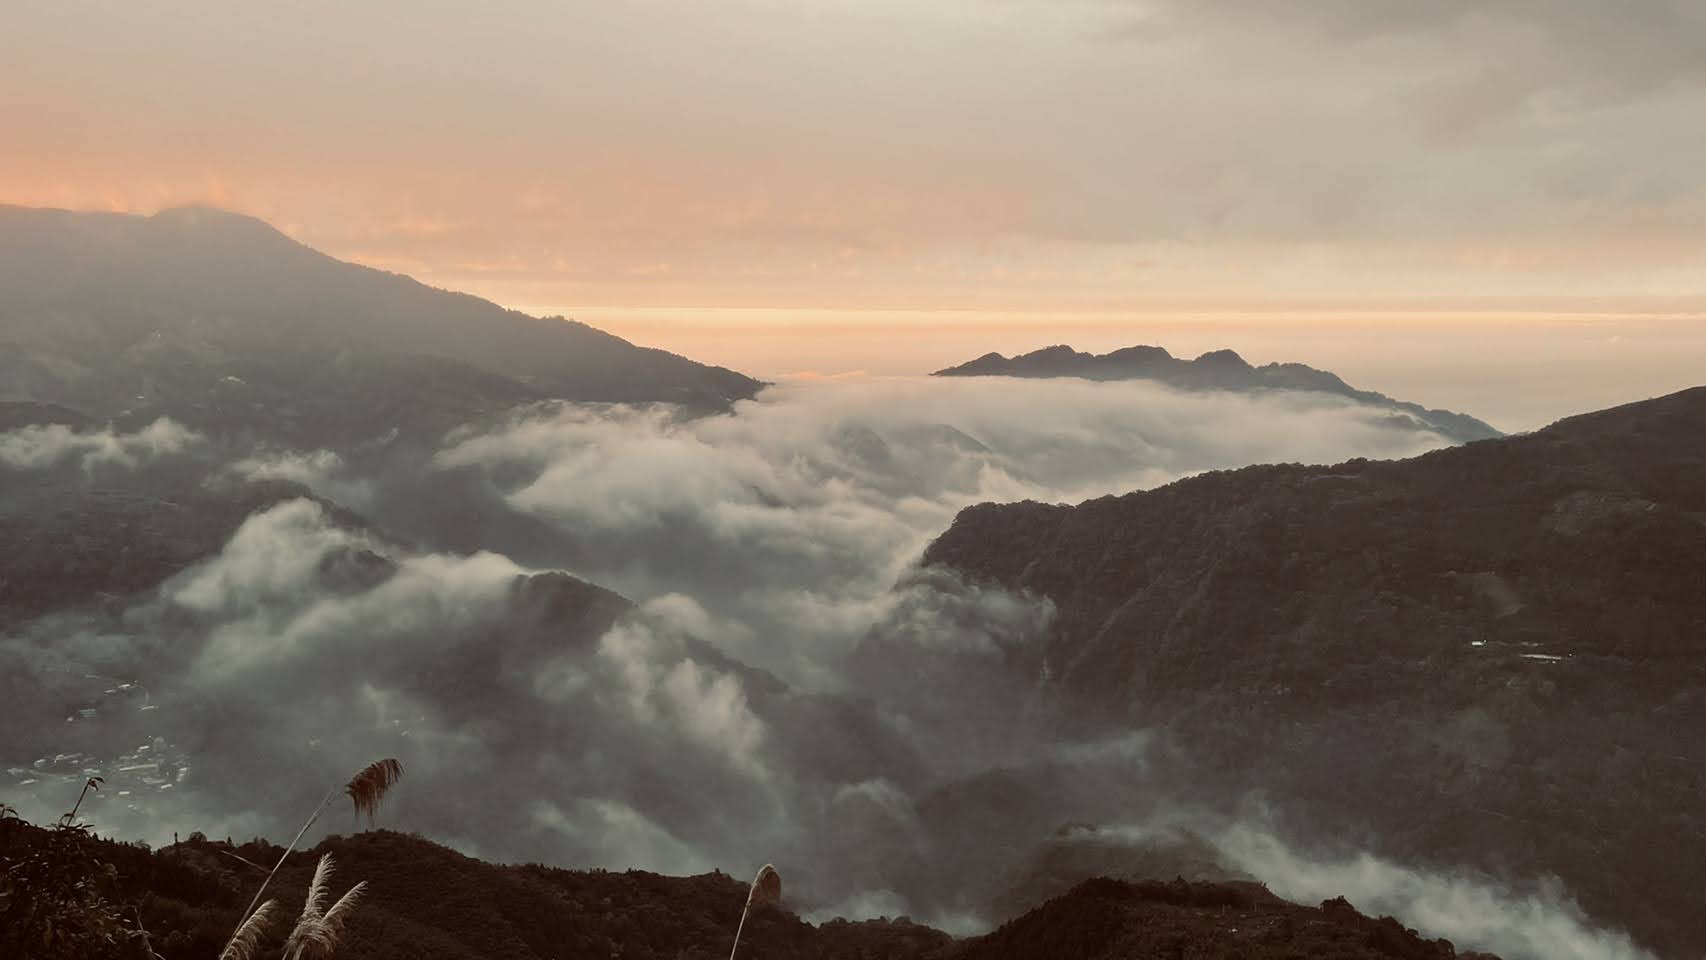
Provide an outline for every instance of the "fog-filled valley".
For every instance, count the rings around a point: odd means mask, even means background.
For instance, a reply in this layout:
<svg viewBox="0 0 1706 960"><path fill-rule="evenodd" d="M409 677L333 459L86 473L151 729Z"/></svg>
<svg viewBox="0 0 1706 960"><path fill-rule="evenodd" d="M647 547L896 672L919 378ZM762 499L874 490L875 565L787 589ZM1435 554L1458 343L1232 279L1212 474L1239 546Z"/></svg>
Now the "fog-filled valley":
<svg viewBox="0 0 1706 960"><path fill-rule="evenodd" d="M122 534L127 555L182 537L196 546L149 559L139 578L15 621L2 648L13 709L5 759L19 810L45 822L91 769L110 780L88 812L112 834L165 842L173 833L279 837L339 772L374 754L402 757L413 778L387 819L485 858L691 873L739 866L761 849L791 873L802 909L819 916L909 915L958 933L978 932L1089 870L1256 877L1312 897L1326 885L1437 934L1518 956L1555 956L1559 937L1586 956L1638 955L1614 934L1591 934L1564 890L1532 874L1515 893L1463 862L1464 876L1418 874L1355 850L1316 856L1275 837L1269 797L1253 794L1207 805L1154 733L1053 693L1030 659L1055 614L1047 600L963 582L950 570L919 568L920 553L964 505L987 500L1075 501L1247 463L1403 456L1442 446L1442 439L1352 403L1303 394L1193 395L1145 384L914 381L784 384L717 417L666 408L547 403L453 430L437 446L367 441L340 451L245 447L161 420L136 431L22 426L0 437L11 496L33 490L35 518L129 493L189 512L178 529L85 511L76 524L117 523L37 541L73 553ZM1468 921L1438 904L1467 897L1481 905Z"/></svg>
<svg viewBox="0 0 1706 960"><path fill-rule="evenodd" d="M807 921L907 916L958 937L985 933L1092 877L1258 883L1300 904L1333 899L1505 958L1667 956L1702 943L1698 824L1686 805L1705 785L1688 735L1702 718L1697 654L1702 398L1697 390L1507 438L1471 417L1399 402L1292 363L1205 382L1040 373L754 381L554 319L536 319L313 254L256 222L204 209L147 219L24 212L0 218L9 252L0 448L0 686L6 705L0 798L31 822L52 823L90 776L104 779L80 811L105 836L166 846L185 836L285 841L324 794L374 757L396 757L409 772L382 821L487 861L690 875L776 864ZM1229 367L1225 353L1182 362L1155 352L1176 378ZM308 837L357 829L332 817Z"/></svg>
<svg viewBox="0 0 1706 960"><path fill-rule="evenodd" d="M10 4L0 43L0 960L1698 960L1706 955L1706 112L1706 4L1695 0L931 0L634 0L622 3L59 3Z"/></svg>
<svg viewBox="0 0 1706 960"><path fill-rule="evenodd" d="M688 872L735 864L752 849L791 850L795 876L822 874L821 908L855 897L886 913L939 914L950 906L892 888L934 889L896 866L934 840L916 807L955 784L1008 768L1082 784L1083 803L1028 813L1039 844L1065 823L1116 817L1143 776L1146 734L1104 727L1034 693L1039 679L1011 666L1052 616L1047 603L968 585L916 565L925 546L966 504L993 499L1077 500L1245 462L1410 454L1441 444L1432 434L1387 426L1379 413L1309 397L1194 397L1138 385L946 384L920 381L783 385L723 416L696 418L670 408L548 404L454 431L439 446L379 445L340 452L236 448L163 421L134 433L23 427L4 435L9 492L35 488L60 511L124 488L192 510L181 533L119 519L127 539L199 537L198 547L157 560L158 588L106 591L9 625L6 674L31 728L8 731L13 781L27 780L20 809L45 817L84 768L138 766L98 800L103 828L156 841L196 829L223 836L275 835L324 788L311 773L341 770L362 756L395 754L408 763L415 788L397 799L392 820L485 856ZM77 530L41 545L74 551L103 532ZM965 903L967 925L988 917Z"/></svg>

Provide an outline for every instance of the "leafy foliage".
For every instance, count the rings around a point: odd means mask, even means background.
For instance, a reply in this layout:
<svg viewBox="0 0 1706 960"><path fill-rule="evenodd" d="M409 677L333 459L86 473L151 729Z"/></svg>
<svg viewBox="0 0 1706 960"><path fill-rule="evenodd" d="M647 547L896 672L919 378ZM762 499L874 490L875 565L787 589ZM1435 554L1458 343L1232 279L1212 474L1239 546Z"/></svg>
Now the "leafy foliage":
<svg viewBox="0 0 1706 960"><path fill-rule="evenodd" d="M35 960L146 960L152 951L134 912L119 896L119 874L88 827L64 822L49 830L40 830L22 822L11 808L0 803L0 957L31 958Z"/></svg>
<svg viewBox="0 0 1706 960"><path fill-rule="evenodd" d="M60 823L64 826L73 826L76 822L76 817L84 800L91 790L98 791L105 782L105 778L97 775L87 778L76 802L71 810L62 816Z"/></svg>

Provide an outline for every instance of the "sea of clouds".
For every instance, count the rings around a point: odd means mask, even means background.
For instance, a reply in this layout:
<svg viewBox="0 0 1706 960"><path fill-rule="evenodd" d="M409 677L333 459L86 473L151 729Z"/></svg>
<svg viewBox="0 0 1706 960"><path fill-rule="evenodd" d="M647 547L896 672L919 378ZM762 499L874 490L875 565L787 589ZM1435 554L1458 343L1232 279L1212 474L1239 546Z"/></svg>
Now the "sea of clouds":
<svg viewBox="0 0 1706 960"><path fill-rule="evenodd" d="M398 756L409 771L382 820L487 858L686 873L778 863L797 906L817 916L901 914L966 933L996 921L990 901L1029 883L1034 853L1070 823L1122 823L1154 812L1147 732L1098 727L1037 695L1037 679L1014 667L1053 615L1047 602L990 590L916 563L962 507L985 500L1077 501L1245 463L1412 456L1444 442L1379 410L1322 395L1183 393L1146 383L912 379L782 383L723 416L690 417L668 406L541 404L458 429L426 449L381 441L344 452L217 448L205 484L285 478L314 491L251 514L218 551L127 602L60 611L0 635L0 662L15 698L0 756L9 801L38 822L54 819L92 770L110 781L88 812L102 831L161 843L194 830L237 838L291 835L326 791L378 756ZM1589 930L1561 892L1512 902L1481 898L1482 914L1451 908L1463 884L1379 862L1315 862L1258 827L1203 826L1224 863L1305 901L1338 894L1469 946L1494 946L1508 957L1637 957L1628 941ZM206 441L164 421L133 435L34 427L0 436L0 456L13 471L208 453ZM354 827L341 810L320 830Z"/></svg>

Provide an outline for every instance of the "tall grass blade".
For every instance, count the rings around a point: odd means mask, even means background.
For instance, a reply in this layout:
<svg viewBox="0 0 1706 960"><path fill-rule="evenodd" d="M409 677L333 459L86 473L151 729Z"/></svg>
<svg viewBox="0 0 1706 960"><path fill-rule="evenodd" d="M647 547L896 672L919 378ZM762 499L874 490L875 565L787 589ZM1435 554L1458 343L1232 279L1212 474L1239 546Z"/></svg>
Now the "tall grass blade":
<svg viewBox="0 0 1706 960"><path fill-rule="evenodd" d="M773 865L767 863L757 874L749 889L749 893L737 930L729 960L735 960L745 921L753 908L773 905L781 901L782 887L780 875Z"/></svg>

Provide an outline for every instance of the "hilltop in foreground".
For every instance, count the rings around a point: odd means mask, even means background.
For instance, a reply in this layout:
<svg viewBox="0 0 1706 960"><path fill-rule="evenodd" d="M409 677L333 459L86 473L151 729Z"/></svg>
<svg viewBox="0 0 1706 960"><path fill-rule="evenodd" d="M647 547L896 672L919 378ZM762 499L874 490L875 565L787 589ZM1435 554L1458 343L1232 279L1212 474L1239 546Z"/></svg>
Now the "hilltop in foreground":
<svg viewBox="0 0 1706 960"><path fill-rule="evenodd" d="M539 866L497 866L469 858L417 837L383 831L324 841L319 848L295 854L273 883L286 917L297 913L315 860L329 851L340 865L331 893L338 896L359 879L368 881L368 894L354 914L336 960L431 957L435 960L520 960L619 956L633 960L725 957L745 897L747 885L722 873L673 878L645 872L570 871ZM961 940L903 918L809 924L785 909L757 911L744 927L740 957L828 960L1040 960L1066 957L1095 960L1135 956L1448 960L1456 955L1448 941L1427 941L1390 919L1370 920L1340 899L1311 908L1284 902L1257 885L1090 880L984 937ZM147 957L139 938L103 945L82 938L104 922L107 930L134 929L139 917L153 949L171 960L213 960L260 875L243 861L272 864L283 851L258 840L239 846L197 838L159 850L92 839L79 832L42 830L8 817L0 828L0 955L57 960ZM96 898L84 889L76 902L47 903L81 879L103 887ZM280 928L261 942L262 953L284 933ZM115 869L99 882L102 862Z"/></svg>

